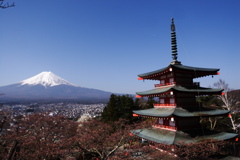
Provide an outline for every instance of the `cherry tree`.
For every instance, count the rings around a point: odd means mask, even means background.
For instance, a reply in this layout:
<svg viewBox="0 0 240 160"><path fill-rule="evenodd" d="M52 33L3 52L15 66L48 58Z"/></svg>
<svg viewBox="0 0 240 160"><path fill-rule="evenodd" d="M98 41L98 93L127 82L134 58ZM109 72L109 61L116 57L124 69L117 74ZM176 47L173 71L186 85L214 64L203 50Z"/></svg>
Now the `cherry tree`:
<svg viewBox="0 0 240 160"><path fill-rule="evenodd" d="M150 124L144 122L135 124L128 124L126 120L121 119L117 121L110 123L104 123L98 119L94 119L86 122L81 123L78 131L79 137L78 142L79 152L81 152L82 159L90 159L94 158L103 160L107 160L115 159L113 160L124 159L149 159L147 158L158 159L160 156L164 159L177 159L167 152L160 151L158 147L146 144L141 144L140 139L130 134L130 131L134 129L139 128L145 127ZM162 147L167 145L161 145Z"/></svg>
<svg viewBox="0 0 240 160"><path fill-rule="evenodd" d="M75 150L76 137L76 133L78 125L75 121L69 120L62 116L57 115L51 116L44 114L33 114L29 116L22 117L14 122L13 120L10 125L6 129L1 136L0 143L1 144L0 157L3 159L11 159L11 157L15 157L15 159L48 159L65 158L74 154Z"/></svg>
<svg viewBox="0 0 240 160"><path fill-rule="evenodd" d="M211 156L220 151L218 143L213 142L196 144L180 145L176 146L170 145L147 143L141 143L139 138L130 134L131 129L146 128L150 122L139 122L135 124L129 124L128 121L120 119L121 120L108 123L101 122L101 119L92 119L84 122L78 123L65 117L58 115L51 116L48 114L32 114L28 116L23 116L13 117L9 113L0 112L0 159L44 159L48 160L57 159L67 159L71 158L80 159L99 159L103 160L112 159L116 160L121 159L158 159L159 157L162 159L197 159L198 157L204 159L204 157ZM226 146L225 144L221 146Z"/></svg>
<svg viewBox="0 0 240 160"><path fill-rule="evenodd" d="M229 155L232 150L232 142L228 141L219 141L207 139L205 140L199 141L196 143L185 143L184 141L175 146L174 151L175 149L175 153L179 156L177 157L182 160L205 159L211 160L212 159L218 159L223 156Z"/></svg>
<svg viewBox="0 0 240 160"><path fill-rule="evenodd" d="M89 121L80 123L80 126L78 130L78 135L79 137L78 142L78 146L81 152L83 157L87 157L88 155L95 156L96 156L96 158L104 159L108 159L108 157L112 156L118 149L129 141L131 137L129 136L130 130L129 125L126 125L126 121L122 120L108 124L103 122L98 119L94 119Z"/></svg>

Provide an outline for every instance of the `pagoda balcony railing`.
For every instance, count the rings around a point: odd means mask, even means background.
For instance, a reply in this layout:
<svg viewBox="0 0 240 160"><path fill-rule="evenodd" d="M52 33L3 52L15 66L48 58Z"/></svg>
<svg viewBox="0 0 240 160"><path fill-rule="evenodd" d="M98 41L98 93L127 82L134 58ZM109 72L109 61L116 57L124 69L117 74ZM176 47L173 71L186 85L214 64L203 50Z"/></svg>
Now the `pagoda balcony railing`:
<svg viewBox="0 0 240 160"><path fill-rule="evenodd" d="M155 127L153 128L166 129L164 130L176 131L177 129L177 127L173 126L168 126L159 124L155 124L151 126Z"/></svg>
<svg viewBox="0 0 240 160"><path fill-rule="evenodd" d="M186 83L183 82L179 83L179 85L186 86L195 86L200 87L200 82ZM168 86L175 85L178 83L174 82L170 82L170 83L156 84L154 85L155 87L156 88Z"/></svg>
<svg viewBox="0 0 240 160"><path fill-rule="evenodd" d="M160 87L172 85L175 85L177 83L175 82L171 82L169 83L157 84L153 85L156 87L154 88Z"/></svg>
<svg viewBox="0 0 240 160"><path fill-rule="evenodd" d="M154 104L153 104L155 108L176 108L176 103L168 104L170 103L166 104L160 104L156 103Z"/></svg>
<svg viewBox="0 0 240 160"><path fill-rule="evenodd" d="M195 86L200 87L200 82L191 82L193 83L185 82L179 82L174 84L177 84L175 85L186 86Z"/></svg>

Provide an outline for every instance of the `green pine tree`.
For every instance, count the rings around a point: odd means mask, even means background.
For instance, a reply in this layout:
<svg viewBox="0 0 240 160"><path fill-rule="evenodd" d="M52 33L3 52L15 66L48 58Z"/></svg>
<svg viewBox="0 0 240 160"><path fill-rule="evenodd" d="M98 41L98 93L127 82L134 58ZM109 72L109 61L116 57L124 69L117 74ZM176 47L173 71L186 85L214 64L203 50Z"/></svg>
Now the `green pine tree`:
<svg viewBox="0 0 240 160"><path fill-rule="evenodd" d="M133 97L132 97L129 95L116 95L112 94L110 97L109 101L104 109L102 113L102 120L104 120L106 122L115 121L121 118L128 120L130 122L132 122L134 119L133 115L132 117L133 112L131 111L138 109L138 107L136 102L134 102Z"/></svg>

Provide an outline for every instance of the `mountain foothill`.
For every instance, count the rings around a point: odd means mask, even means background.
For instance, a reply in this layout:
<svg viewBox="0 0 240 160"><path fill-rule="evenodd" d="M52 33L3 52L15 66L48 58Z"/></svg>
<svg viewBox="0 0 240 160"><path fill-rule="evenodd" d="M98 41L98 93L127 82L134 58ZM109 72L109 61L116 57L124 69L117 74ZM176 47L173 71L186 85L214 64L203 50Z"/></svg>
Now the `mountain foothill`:
<svg viewBox="0 0 240 160"><path fill-rule="evenodd" d="M0 103L11 103L34 102L69 102L90 103L106 103L112 93L96 89L87 88L78 86L71 83L58 76L51 72L42 72L32 77L17 83L0 87Z"/></svg>

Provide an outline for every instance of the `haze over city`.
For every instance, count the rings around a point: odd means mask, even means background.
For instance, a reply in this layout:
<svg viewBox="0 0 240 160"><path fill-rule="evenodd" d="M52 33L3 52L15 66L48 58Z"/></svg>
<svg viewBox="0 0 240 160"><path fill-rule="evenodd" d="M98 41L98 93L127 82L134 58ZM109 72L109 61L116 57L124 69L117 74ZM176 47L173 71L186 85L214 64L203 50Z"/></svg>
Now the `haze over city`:
<svg viewBox="0 0 240 160"><path fill-rule="evenodd" d="M180 1L176 0L167 1L153 0L149 1L143 0L93 0L89 1L83 0L61 1L52 0L50 1L32 1L22 0L20 1L15 1L15 7L0 10L0 18L1 22L0 29L1 56L0 61L0 86L16 83L33 76L43 71L50 71L76 85L83 87L93 88L116 93L125 93L132 94L138 91L152 89L156 81L144 82L137 80L137 75L143 73L159 69L165 67L172 61L171 54L171 41L170 30L171 18L175 19L178 48L178 59L182 64L190 66L212 68L220 68L220 75L212 77L207 77L197 80L201 82L201 86L208 87L221 78L227 82L231 88L239 89L239 81L240 75L238 71L240 55L239 56L240 18L240 0L223 1L213 0L209 1L205 0L184 0Z"/></svg>

